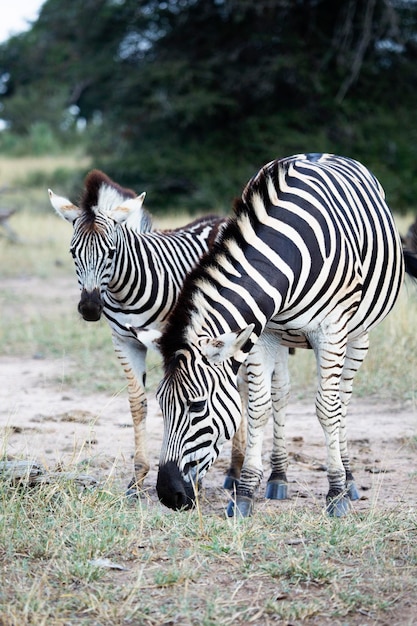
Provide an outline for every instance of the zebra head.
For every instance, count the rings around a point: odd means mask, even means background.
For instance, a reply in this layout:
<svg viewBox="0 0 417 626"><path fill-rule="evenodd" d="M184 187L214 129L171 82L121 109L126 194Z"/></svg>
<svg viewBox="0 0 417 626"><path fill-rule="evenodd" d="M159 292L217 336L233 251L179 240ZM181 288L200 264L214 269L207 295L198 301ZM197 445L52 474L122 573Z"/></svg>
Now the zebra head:
<svg viewBox="0 0 417 626"><path fill-rule="evenodd" d="M157 492L162 503L172 509L191 508L194 504L199 483L219 454L225 442L233 437L240 423L242 416L242 404L237 385L237 376L238 364L235 358L252 333L254 325L252 324L243 330L226 333L216 338L200 339L197 345L190 345L176 352L170 362L165 364L165 376L160 385L157 394L164 420L164 434L157 481Z"/></svg>
<svg viewBox="0 0 417 626"><path fill-rule="evenodd" d="M74 229L70 247L70 251L74 260L81 296L78 306L79 312L86 321L96 321L100 319L103 308L103 298L113 274L118 243L118 225L124 223L139 225L145 214L143 230L149 229L145 213L142 208L145 192L136 197L132 191L122 189L101 172L95 170L86 178L86 187L80 207L74 205L71 201L48 190L51 203L59 215L73 224Z"/></svg>

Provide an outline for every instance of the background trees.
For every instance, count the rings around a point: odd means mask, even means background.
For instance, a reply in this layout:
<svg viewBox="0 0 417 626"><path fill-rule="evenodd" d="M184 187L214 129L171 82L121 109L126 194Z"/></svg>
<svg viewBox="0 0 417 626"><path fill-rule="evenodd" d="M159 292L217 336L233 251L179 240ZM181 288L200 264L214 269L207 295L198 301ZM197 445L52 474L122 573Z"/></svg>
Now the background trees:
<svg viewBox="0 0 417 626"><path fill-rule="evenodd" d="M299 151L336 151L364 161L382 179L393 207L400 208L411 205L417 192L415 173L417 142L416 103L417 3L407 0L185 0L71 0L46 0L38 20L30 31L8 41L0 49L1 116L10 124L10 131L23 137L33 131L33 126L52 129L63 146L76 140L84 143L95 164L123 184L147 191L151 209L180 204L197 210L229 206L249 177L266 161Z"/></svg>

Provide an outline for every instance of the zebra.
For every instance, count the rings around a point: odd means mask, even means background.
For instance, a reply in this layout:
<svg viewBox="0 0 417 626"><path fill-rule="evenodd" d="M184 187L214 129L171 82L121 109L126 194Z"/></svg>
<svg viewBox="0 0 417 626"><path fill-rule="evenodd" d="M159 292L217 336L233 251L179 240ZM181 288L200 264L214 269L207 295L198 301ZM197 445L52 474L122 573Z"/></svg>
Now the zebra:
<svg viewBox="0 0 417 626"><path fill-rule="evenodd" d="M161 331L176 300L186 274L213 242L227 220L215 215L203 217L179 229L166 231L152 231L152 217L143 206L145 194L136 195L133 191L120 186L99 170L92 170L85 179L83 192L79 206L49 190L50 201L57 213L74 226L70 249L74 261L81 294L78 309L85 321L98 321L103 313L110 327L114 349L126 376L130 407L134 429L134 476L128 487L127 495L136 496L149 470L149 464L146 446L146 425L147 402L145 388L147 347L136 339L131 328L138 328L152 336L152 332ZM237 434L232 447L232 461L224 486L231 487L239 477L245 443L244 431Z"/></svg>
<svg viewBox="0 0 417 626"><path fill-rule="evenodd" d="M324 153L307 153L270 161L249 181L234 206L234 215L215 244L188 276L163 333L154 337L163 356L164 374L157 392L165 423L157 481L160 502L173 509L191 508L195 503L200 482L217 457L224 443L231 438L241 422L241 404L236 382L240 366L251 352L253 362L247 365L248 389L248 435L245 459L235 497L229 503L226 514L248 516L253 512L254 497L262 477L262 435L272 402L273 417L273 445L266 497L279 500L286 493L288 460L284 436L285 410L289 394L288 347L313 349L317 363L318 383L315 405L317 418L324 432L327 455L327 474L329 489L326 498L326 512L335 518L348 514L350 500L359 497L349 463L346 430L346 415L355 375L368 351L368 332L389 313L397 299L405 270L417 277L417 263L403 247L380 183L364 165L350 158Z"/></svg>
<svg viewBox="0 0 417 626"><path fill-rule="evenodd" d="M417 254L417 217L409 227L405 236L406 237L402 237L402 241L404 248L414 254Z"/></svg>

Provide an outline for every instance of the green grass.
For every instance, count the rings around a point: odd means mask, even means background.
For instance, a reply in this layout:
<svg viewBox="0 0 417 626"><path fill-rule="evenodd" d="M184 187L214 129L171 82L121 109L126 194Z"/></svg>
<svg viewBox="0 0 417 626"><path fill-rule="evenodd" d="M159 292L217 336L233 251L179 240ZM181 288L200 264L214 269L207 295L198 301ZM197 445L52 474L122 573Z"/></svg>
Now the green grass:
<svg viewBox="0 0 417 626"><path fill-rule="evenodd" d="M407 602L413 602L417 592L417 512L407 504L387 507L380 491L364 513L355 513L341 520L326 518L319 504L306 507L290 501L278 507L265 501L258 503L253 519L226 519L203 497L196 511L172 514L145 494L137 504L129 504L111 480L97 488L82 490L64 480L31 488L0 483L0 624L7 626L109 626L158 626L176 624L188 626L307 624L360 626L377 623L414 624L415 602L407 614ZM21 196L21 211L10 221L22 240L17 245L0 238L0 342L3 356L22 357L40 356L70 359L71 365L60 382L81 392L119 393L125 379L114 355L107 323L88 324L80 320L76 311L77 297L76 278L68 248L72 228L53 214L43 190L36 189ZM415 315L417 304L417 288L409 283L393 313L371 335L371 350L355 382L355 395L414 402L417 386ZM313 398L316 374L313 353L299 350L291 360L292 398ZM148 373L149 388L153 390L161 375L157 357L151 357ZM413 438L409 443L413 451L417 444ZM95 387L91 388L91 371Z"/></svg>
<svg viewBox="0 0 417 626"><path fill-rule="evenodd" d="M80 491L65 483L46 485L27 491L6 485L1 485L0 543L2 586L0 590L0 624L140 624L147 625L176 623L202 625L263 623L288 623L321 615L323 624L350 623L348 616L375 615L388 610L417 591L417 579L414 575L417 558L417 516L396 508L332 521L319 512L290 508L280 513L264 504L253 518L244 520L227 519L207 511L167 515L160 506L145 500L133 506L112 491L111 485L104 485L101 489Z"/></svg>

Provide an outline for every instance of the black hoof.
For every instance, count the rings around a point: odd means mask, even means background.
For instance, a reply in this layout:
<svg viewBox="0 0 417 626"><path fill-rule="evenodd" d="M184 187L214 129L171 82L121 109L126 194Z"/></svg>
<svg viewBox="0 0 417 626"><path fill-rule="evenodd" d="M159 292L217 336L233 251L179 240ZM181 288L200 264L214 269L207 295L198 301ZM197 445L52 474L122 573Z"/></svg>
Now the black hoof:
<svg viewBox="0 0 417 626"><path fill-rule="evenodd" d="M141 490L134 476L129 483L126 490L125 494L126 498L133 501L134 500L138 500L140 496Z"/></svg>
<svg viewBox="0 0 417 626"><path fill-rule="evenodd" d="M226 489L230 491L234 491L238 486L240 481L235 477L231 475L227 475L224 481L223 488Z"/></svg>
<svg viewBox="0 0 417 626"><path fill-rule="evenodd" d="M227 516L230 517L238 516L243 517L251 517L253 510L253 499L249 497L243 496L237 496L235 500L231 500L227 508Z"/></svg>
<svg viewBox="0 0 417 626"><path fill-rule="evenodd" d="M288 498L288 484L281 480L272 480L268 482L266 487L265 498L268 499L279 500L283 500Z"/></svg>
<svg viewBox="0 0 417 626"><path fill-rule="evenodd" d="M358 500L360 497L359 493L355 484L354 481L350 481L346 483L347 494L350 500L355 501L353 500Z"/></svg>
<svg viewBox="0 0 417 626"><path fill-rule="evenodd" d="M345 495L341 495L331 498L327 498L327 503L326 510L329 517L336 517L338 518L346 516L349 513L350 503L349 497Z"/></svg>

